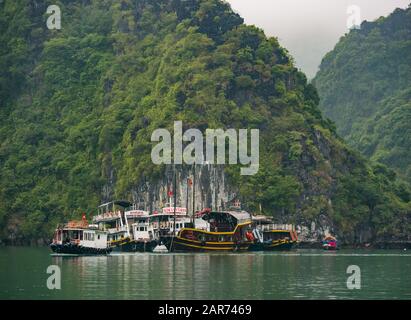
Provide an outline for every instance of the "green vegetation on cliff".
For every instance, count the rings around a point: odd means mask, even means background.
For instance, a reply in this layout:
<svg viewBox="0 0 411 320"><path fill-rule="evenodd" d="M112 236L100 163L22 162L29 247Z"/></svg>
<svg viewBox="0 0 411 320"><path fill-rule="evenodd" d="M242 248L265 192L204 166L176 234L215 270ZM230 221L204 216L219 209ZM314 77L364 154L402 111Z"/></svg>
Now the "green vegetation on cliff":
<svg viewBox="0 0 411 320"><path fill-rule="evenodd" d="M333 124L320 116L317 91L294 66L292 60L274 37L267 39L262 31L252 26L245 26L241 18L225 3L217 0L190 0L56 1L62 12L62 30L48 30L45 24L48 1L17 1L7 0L0 3L0 122L0 223L2 239L49 237L56 223L84 211L90 214L105 195L104 190L112 190L112 197L130 198L130 191L145 181L155 182L163 173L163 168L152 165L150 135L157 128L172 128L174 120L182 120L186 128L260 128L260 171L256 176L240 177L238 167L227 167L231 183L238 186L242 201L250 210L261 211L289 222L308 223L315 221L325 226L330 226L346 241L370 240L406 236L410 230L410 193L406 185L399 183L391 171L382 166L372 166L349 148L336 134Z"/></svg>
<svg viewBox="0 0 411 320"><path fill-rule="evenodd" d="M359 30L354 30L340 40L333 51L327 54L323 60L320 69L314 81L315 85L318 89L321 100L320 107L326 116L335 121L339 133L353 146L364 154L368 158L385 164L396 171L402 177L411 183L411 48L411 5L407 10L397 9L388 17L379 19L374 22L364 22Z"/></svg>

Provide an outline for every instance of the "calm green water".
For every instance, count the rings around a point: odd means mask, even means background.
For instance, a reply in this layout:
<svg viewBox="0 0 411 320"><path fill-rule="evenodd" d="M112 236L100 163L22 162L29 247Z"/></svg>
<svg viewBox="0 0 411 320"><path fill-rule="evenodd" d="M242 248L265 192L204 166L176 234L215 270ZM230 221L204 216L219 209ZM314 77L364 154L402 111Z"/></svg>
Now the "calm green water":
<svg viewBox="0 0 411 320"><path fill-rule="evenodd" d="M7 247L0 249L0 299L7 299L359 299L411 299L411 252L402 251L344 250L337 252L325 252L318 250L301 250L284 253L203 254L123 254L95 257L51 257L48 248L37 248ZM348 276L345 271L349 265L358 265L361 269L361 290L348 290L346 284ZM61 269L61 290L47 290L46 282L49 275L45 271L49 265L58 265Z"/></svg>

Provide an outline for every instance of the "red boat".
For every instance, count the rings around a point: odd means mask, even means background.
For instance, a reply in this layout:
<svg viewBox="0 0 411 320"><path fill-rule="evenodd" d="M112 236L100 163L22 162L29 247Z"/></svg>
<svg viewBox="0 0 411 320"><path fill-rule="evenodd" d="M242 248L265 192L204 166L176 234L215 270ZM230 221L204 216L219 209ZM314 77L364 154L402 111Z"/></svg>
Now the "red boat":
<svg viewBox="0 0 411 320"><path fill-rule="evenodd" d="M338 246L336 238L331 236L327 236L323 241L323 245L322 245L324 250L338 250Z"/></svg>

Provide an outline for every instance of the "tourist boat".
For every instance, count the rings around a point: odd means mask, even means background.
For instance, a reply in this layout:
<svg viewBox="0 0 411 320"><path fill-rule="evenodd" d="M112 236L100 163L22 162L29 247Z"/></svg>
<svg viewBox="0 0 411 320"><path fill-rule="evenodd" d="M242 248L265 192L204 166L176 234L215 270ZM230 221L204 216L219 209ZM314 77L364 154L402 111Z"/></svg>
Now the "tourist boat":
<svg viewBox="0 0 411 320"><path fill-rule="evenodd" d="M161 212L155 211L153 213L149 218L150 220L150 225L152 226L154 234L154 238L157 240L158 244L162 243L170 250L172 242L174 237L178 232L184 228L191 228L193 225L192 221L192 217L188 217L187 209L183 207L177 207L167 206L162 208Z"/></svg>
<svg viewBox="0 0 411 320"><path fill-rule="evenodd" d="M332 236L326 236L323 241L322 246L324 250L338 250L338 244L336 238Z"/></svg>
<svg viewBox="0 0 411 320"><path fill-rule="evenodd" d="M271 219L267 217L259 216L261 217L253 217L253 224L254 226L252 235L248 236L250 240L253 240L253 244L249 246L250 251L281 251L290 250L294 247L298 240L297 235L292 225L283 225L273 224Z"/></svg>
<svg viewBox="0 0 411 320"><path fill-rule="evenodd" d="M106 231L108 234L108 239L107 237L108 245L115 251L128 251L132 241L130 230L130 226L128 225L128 221L125 216L125 209L133 205L132 203L122 200L118 200L103 204L98 207L99 214L93 217L93 223L97 224L100 229Z"/></svg>
<svg viewBox="0 0 411 320"><path fill-rule="evenodd" d="M89 225L84 215L81 221L72 221L62 226L58 226L55 232L52 243L50 245L51 250L56 254L83 255L92 255L107 254L111 252L111 248L109 246L107 240L108 234L106 231L98 230L97 225Z"/></svg>
<svg viewBox="0 0 411 320"><path fill-rule="evenodd" d="M246 251L252 242L247 237L247 233L251 232L251 218L250 214L244 211L231 211L215 212L208 209L200 213L199 218L195 220L195 228L182 228L173 239L171 246L171 251L211 251L215 252L224 251Z"/></svg>
<svg viewBox="0 0 411 320"><path fill-rule="evenodd" d="M150 216L149 212L143 210L139 210L134 206L130 210L125 212L125 217L127 221L127 224L131 226L131 242L122 248L126 251L133 252L152 252L154 248L158 245L159 239L155 237L154 229L152 224L150 221Z"/></svg>

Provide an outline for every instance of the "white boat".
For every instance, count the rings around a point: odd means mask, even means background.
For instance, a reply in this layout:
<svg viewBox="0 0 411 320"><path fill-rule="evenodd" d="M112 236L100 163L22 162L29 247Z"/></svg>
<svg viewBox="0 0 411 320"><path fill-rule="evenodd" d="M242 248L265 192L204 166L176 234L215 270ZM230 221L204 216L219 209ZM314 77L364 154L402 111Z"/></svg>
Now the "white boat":
<svg viewBox="0 0 411 320"><path fill-rule="evenodd" d="M135 252L151 252L158 245L158 240L155 236L153 225L150 222L150 215L148 211L138 210L135 205L129 210L125 212L125 216L129 225L131 225L131 238L132 240L129 247L128 246L128 251Z"/></svg>
<svg viewBox="0 0 411 320"><path fill-rule="evenodd" d="M108 233L105 231L100 230L93 225L89 225L84 216L81 221L72 221L62 226L58 226L55 232L52 243L50 245L51 250L56 254L77 255L90 255L107 254L111 252L111 248L109 247L107 239Z"/></svg>
<svg viewBox="0 0 411 320"><path fill-rule="evenodd" d="M127 247L131 241L131 237L130 228L128 224L128 221L125 216L125 208L129 207L132 205L130 202L121 200L122 201L114 201L103 204L98 207L99 214L93 217L93 223L97 224L99 229L106 231L108 234L108 246L112 247L116 251L125 251L122 247Z"/></svg>

